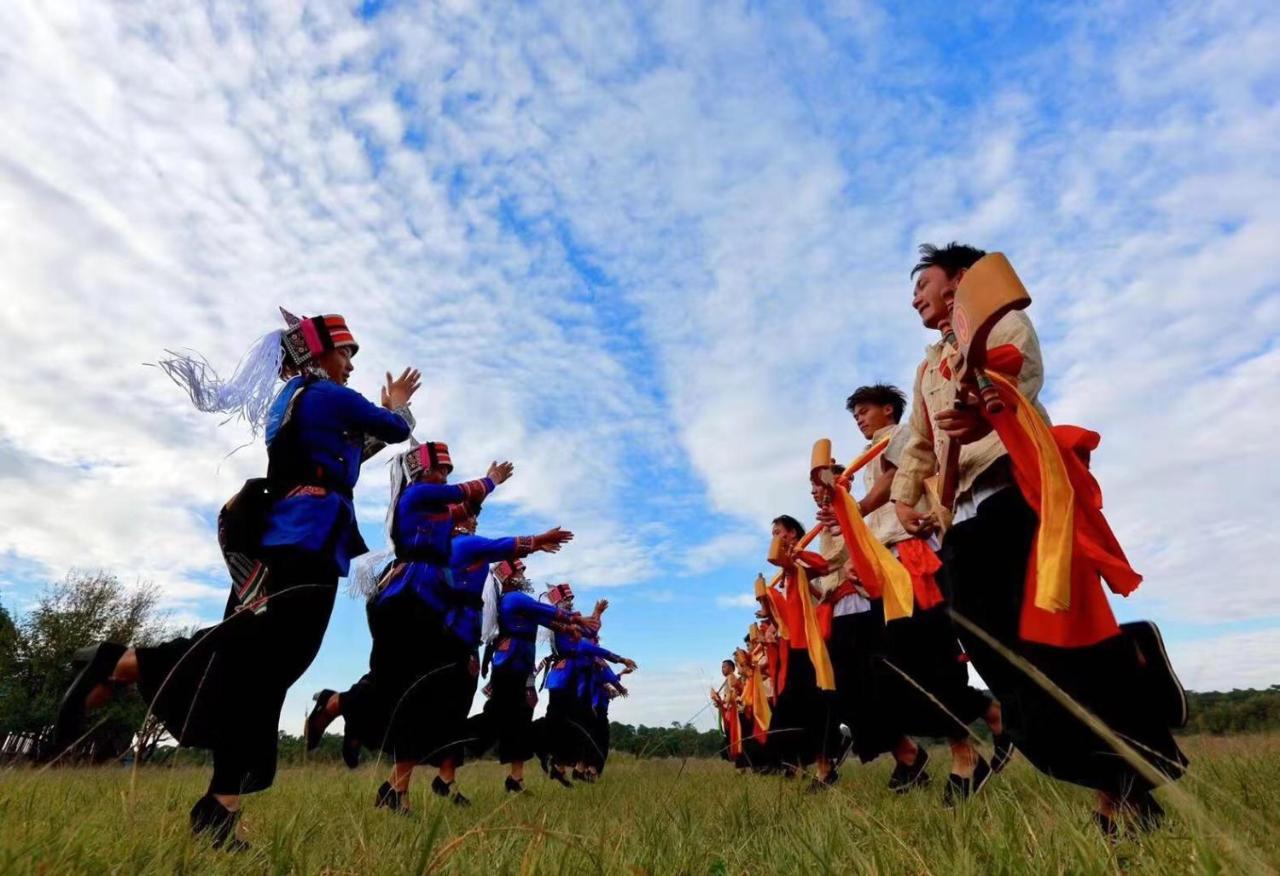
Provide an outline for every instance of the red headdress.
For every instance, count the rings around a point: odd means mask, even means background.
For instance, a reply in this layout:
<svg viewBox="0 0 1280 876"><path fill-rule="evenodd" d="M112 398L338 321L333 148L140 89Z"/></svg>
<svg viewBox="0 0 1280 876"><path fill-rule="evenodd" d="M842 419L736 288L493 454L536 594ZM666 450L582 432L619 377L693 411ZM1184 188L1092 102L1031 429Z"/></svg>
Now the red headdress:
<svg viewBox="0 0 1280 876"><path fill-rule="evenodd" d="M328 350L349 346L354 357L359 347L342 316L334 314L311 317L298 317L283 308L279 308L288 326L283 336L282 345L292 364L299 366L305 365Z"/></svg>
<svg viewBox="0 0 1280 876"><path fill-rule="evenodd" d="M575 597L571 587L567 582L553 585L548 589L547 594L548 601L553 605L558 605L563 602L570 601Z"/></svg>

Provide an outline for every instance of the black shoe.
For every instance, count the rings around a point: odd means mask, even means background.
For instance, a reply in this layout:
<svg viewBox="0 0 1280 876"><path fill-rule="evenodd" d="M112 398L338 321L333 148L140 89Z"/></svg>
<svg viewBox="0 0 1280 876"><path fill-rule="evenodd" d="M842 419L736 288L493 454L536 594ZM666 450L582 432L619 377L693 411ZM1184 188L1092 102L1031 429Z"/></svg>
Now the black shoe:
<svg viewBox="0 0 1280 876"><path fill-rule="evenodd" d="M1006 732L994 735L994 751L990 766L993 773L1000 773L1012 759L1015 749L1013 738Z"/></svg>
<svg viewBox="0 0 1280 876"><path fill-rule="evenodd" d="M1094 811L1091 816L1093 824L1099 830L1106 841L1112 844L1118 843L1119 839L1119 830L1114 820L1109 816L1099 812Z"/></svg>
<svg viewBox="0 0 1280 876"><path fill-rule="evenodd" d="M361 743L354 736L352 732L350 722L345 722L344 727L341 754L344 764L350 769L354 770L359 766L361 755Z"/></svg>
<svg viewBox="0 0 1280 876"><path fill-rule="evenodd" d="M239 811L233 812L227 809L209 793L196 802L190 813L190 824L193 835L210 840L212 848L230 851L246 851L251 847L248 843L236 837L236 829L240 815Z"/></svg>
<svg viewBox="0 0 1280 876"><path fill-rule="evenodd" d="M455 782L445 782L438 774L432 781L431 789L434 794L441 797L450 798L455 805L460 806L469 806L471 801L459 792L454 790Z"/></svg>
<svg viewBox="0 0 1280 876"><path fill-rule="evenodd" d="M825 778L814 777L811 781L807 790L808 793L815 794L828 790L838 782L839 778L839 774L835 769L831 769Z"/></svg>
<svg viewBox="0 0 1280 876"><path fill-rule="evenodd" d="M989 779L992 773L991 767L984 757L979 757L972 777L961 777L953 773L949 774L947 784L944 793L944 806L949 808L953 807L977 794Z"/></svg>
<svg viewBox="0 0 1280 876"><path fill-rule="evenodd" d="M573 784L566 776L563 770L557 767L549 767L548 773L549 778L566 788L574 788Z"/></svg>
<svg viewBox="0 0 1280 876"><path fill-rule="evenodd" d="M528 793L526 790L522 780L518 780L509 775L505 779L504 787L506 792L522 794Z"/></svg>
<svg viewBox="0 0 1280 876"><path fill-rule="evenodd" d="M410 813L407 801L407 793L399 792L392 788L389 782L384 782L379 788L375 797L375 808L387 808L398 814L406 815Z"/></svg>
<svg viewBox="0 0 1280 876"><path fill-rule="evenodd" d="M1155 800L1150 791L1146 791L1127 801L1127 807L1130 813L1133 826L1136 831L1144 833L1153 831L1159 828L1163 822L1165 815L1163 807Z"/></svg>
<svg viewBox="0 0 1280 876"><path fill-rule="evenodd" d="M325 730L332 720L326 712L327 704L336 692L329 689L323 689L315 694L313 698L315 705L307 717L304 727L304 739L306 751L310 752L315 750L320 744Z"/></svg>
<svg viewBox="0 0 1280 876"><path fill-rule="evenodd" d="M928 786L931 781L926 769L929 759L927 749L919 746L915 762L909 765L897 764L889 780L888 788L895 793L904 794L916 789Z"/></svg>
<svg viewBox="0 0 1280 876"><path fill-rule="evenodd" d="M76 742L83 726L86 709L85 700L94 688L110 679L119 660L128 649L125 645L109 642L105 642L77 651L73 657L72 666L77 672L60 702L53 739L53 752L55 757L61 754Z"/></svg>

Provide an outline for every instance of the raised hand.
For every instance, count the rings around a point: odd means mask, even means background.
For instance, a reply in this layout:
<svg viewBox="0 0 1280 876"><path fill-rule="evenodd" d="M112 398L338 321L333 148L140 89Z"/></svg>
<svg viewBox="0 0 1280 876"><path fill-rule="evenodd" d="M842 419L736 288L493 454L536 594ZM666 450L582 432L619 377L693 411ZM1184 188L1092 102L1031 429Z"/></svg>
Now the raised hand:
<svg viewBox="0 0 1280 876"><path fill-rule="evenodd" d="M490 466L487 473L487 477L494 482L495 485L502 484L511 477L514 471L514 467L513 463L505 461L501 463L494 461Z"/></svg>
<svg viewBox="0 0 1280 876"><path fill-rule="evenodd" d="M548 553L557 553L563 545L574 539L574 532L555 527L534 537L536 550Z"/></svg>
<svg viewBox="0 0 1280 876"><path fill-rule="evenodd" d="M599 618L609 606L609 601L606 599L601 599L596 602L593 613L596 618Z"/></svg>
<svg viewBox="0 0 1280 876"><path fill-rule="evenodd" d="M834 535L840 535L840 529L835 512L830 504L819 506L816 516L817 522Z"/></svg>
<svg viewBox="0 0 1280 876"><path fill-rule="evenodd" d="M393 380L391 373L387 372L385 376L386 384L381 390L381 403L383 407L392 410L408 405L410 400L420 387L421 373L418 369L406 368L398 378Z"/></svg>

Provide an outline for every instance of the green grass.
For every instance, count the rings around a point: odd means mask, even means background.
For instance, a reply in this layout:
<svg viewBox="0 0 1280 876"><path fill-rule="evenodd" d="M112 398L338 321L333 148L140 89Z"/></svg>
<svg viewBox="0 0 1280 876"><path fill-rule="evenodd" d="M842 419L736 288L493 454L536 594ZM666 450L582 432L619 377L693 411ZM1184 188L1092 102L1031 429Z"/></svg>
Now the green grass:
<svg viewBox="0 0 1280 876"><path fill-rule="evenodd" d="M255 848L241 856L215 852L193 841L187 833L187 810L208 782L206 770L184 766L140 769L133 787L128 768L0 771L0 873L424 873L751 873L792 872L984 874L1017 873L1263 873L1280 866L1280 736L1187 739L1194 766L1177 790L1159 792L1171 814L1167 827L1141 841L1106 847L1089 823L1089 792L1045 780L1019 760L966 807L950 813L939 806L946 751L935 750L935 786L901 799L885 790L889 763L845 767L839 788L821 796L806 795L802 782L736 774L723 762L614 759L601 783L566 791L530 772L531 798L504 797L499 765L486 762L465 767L459 783L475 804L462 811L429 795L429 772L422 772L412 792L413 817L401 818L370 806L382 772L369 766L353 773L333 766L282 770L273 789L246 799L243 833Z"/></svg>

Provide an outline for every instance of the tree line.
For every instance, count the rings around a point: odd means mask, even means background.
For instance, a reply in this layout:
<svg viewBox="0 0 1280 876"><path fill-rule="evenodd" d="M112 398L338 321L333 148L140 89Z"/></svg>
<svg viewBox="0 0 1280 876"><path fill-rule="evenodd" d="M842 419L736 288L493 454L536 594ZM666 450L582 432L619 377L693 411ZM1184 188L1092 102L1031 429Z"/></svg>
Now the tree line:
<svg viewBox="0 0 1280 876"><path fill-rule="evenodd" d="M59 699L71 680L70 661L76 650L104 639L140 644L154 643L175 634L158 608L158 592L148 584L126 587L115 576L103 573L73 572L44 590L31 610L16 617L0 604L0 760L41 759L49 756L48 745ZM200 752L176 751L155 720L148 720L145 705L133 691L96 716L94 727L74 750L62 758L69 761L107 762L122 759L201 761ZM1184 734L1228 734L1280 731L1280 684L1264 689L1188 693L1190 720ZM720 731L702 731L678 721L662 728L611 722L612 749L639 757L716 757L725 741ZM340 738L328 735L318 751L304 756L300 738L281 732L281 764L294 765L309 761L339 761Z"/></svg>

